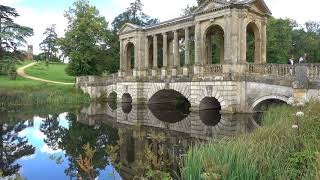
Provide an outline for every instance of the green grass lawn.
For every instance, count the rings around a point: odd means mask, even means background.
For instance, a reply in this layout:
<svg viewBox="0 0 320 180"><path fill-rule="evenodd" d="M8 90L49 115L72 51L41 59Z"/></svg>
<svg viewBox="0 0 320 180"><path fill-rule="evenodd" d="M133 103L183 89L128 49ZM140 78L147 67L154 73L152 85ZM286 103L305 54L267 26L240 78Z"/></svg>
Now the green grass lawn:
<svg viewBox="0 0 320 180"><path fill-rule="evenodd" d="M25 70L25 71L28 75L44 79L54 81L64 82L67 83L71 83L75 82L75 77L70 76L65 73L65 69L67 66L66 64L58 63L49 63L48 68L43 61L40 63L26 69Z"/></svg>

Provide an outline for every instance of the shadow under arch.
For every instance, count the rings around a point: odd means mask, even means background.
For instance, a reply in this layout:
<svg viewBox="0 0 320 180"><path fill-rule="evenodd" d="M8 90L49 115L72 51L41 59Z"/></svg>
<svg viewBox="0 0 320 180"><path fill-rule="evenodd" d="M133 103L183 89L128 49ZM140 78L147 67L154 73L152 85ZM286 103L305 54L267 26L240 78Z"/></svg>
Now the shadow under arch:
<svg viewBox="0 0 320 180"><path fill-rule="evenodd" d="M114 91L110 93L107 98L107 106L113 111L115 111L117 108L117 93Z"/></svg>
<svg viewBox="0 0 320 180"><path fill-rule="evenodd" d="M187 98L185 97L180 93L174 90L170 89L164 89L157 92L149 99L148 103L148 107L153 115L159 120L164 122L171 123L176 123L181 121L187 117L189 115L190 111L191 104Z"/></svg>
<svg viewBox="0 0 320 180"><path fill-rule="evenodd" d="M205 125L210 126L216 126L221 120L222 116L220 112L221 110L221 105L217 99L213 97L206 97L201 100L200 105L199 115L201 120Z"/></svg>
<svg viewBox="0 0 320 180"><path fill-rule="evenodd" d="M276 98L268 98L270 99L266 99L259 101L253 108L252 106L252 111L255 113L254 118L256 122L260 127L262 124L263 113L269 109L270 107L281 106L287 105L287 102L285 100Z"/></svg>

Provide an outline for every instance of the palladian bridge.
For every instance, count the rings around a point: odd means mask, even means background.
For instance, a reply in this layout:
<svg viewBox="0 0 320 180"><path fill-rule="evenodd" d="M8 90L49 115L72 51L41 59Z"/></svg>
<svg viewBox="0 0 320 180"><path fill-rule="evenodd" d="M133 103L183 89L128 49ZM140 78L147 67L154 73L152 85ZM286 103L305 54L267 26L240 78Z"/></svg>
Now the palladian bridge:
<svg viewBox="0 0 320 180"><path fill-rule="evenodd" d="M120 69L118 73L102 77L95 76L77 77L77 86L90 95L93 100L103 96L109 96L112 92L116 92L118 101L136 104L140 103L149 104L169 101L167 93L178 93L188 99L193 110L200 110L220 107L222 113L246 113L254 111L264 103L275 101L287 102L291 96L298 102L314 99L320 99L320 64L301 64L293 66L285 64L267 64L266 57L266 24L271 13L263 0L207 0L190 15L157 24L144 27L128 23L121 28L118 33L120 41ZM249 37L253 43L249 45ZM250 50L252 56L247 55Z"/></svg>

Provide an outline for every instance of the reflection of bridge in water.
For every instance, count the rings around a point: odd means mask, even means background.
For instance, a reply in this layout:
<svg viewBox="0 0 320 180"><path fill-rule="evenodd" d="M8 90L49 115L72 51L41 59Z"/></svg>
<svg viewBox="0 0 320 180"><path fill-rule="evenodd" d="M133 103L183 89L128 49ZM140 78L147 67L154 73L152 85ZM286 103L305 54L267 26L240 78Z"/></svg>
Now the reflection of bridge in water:
<svg viewBox="0 0 320 180"><path fill-rule="evenodd" d="M226 113L221 115L215 115L216 111L208 110L193 112L188 113L190 114L183 114L180 112L172 109L170 117L162 116L169 111L151 111L153 104L151 108L143 104L139 105L135 104L123 104L115 110L111 109L108 105L94 104L82 109L78 116L78 121L88 124L93 125L97 122L103 122L116 127L126 125L132 126L139 125L153 128L157 128L166 131L178 132L188 134L190 137L200 139L219 139L228 136L234 136L243 133L250 132L258 126L255 122L252 114L230 114ZM167 106L166 104L161 106Z"/></svg>
<svg viewBox="0 0 320 180"><path fill-rule="evenodd" d="M120 171L121 176L125 179L130 179L137 174L136 163L140 160L145 161L144 151L147 145L152 144L152 133L161 136L165 139L156 143L156 148L152 145L152 151L158 155L159 148L164 148L164 153L165 159L173 158L175 162L171 165L172 171L179 172L178 160L187 150L189 146L195 142L205 140L218 140L224 137L228 137L250 132L258 126L255 122L251 114L230 114L214 115L219 111L213 110L208 110L186 113L176 110L174 106L168 106L167 104L157 105L149 105L149 107L145 105L125 104L119 105L118 109L112 110L108 104L100 104L94 103L87 107L82 109L77 115L78 122L88 124L93 126L102 123L118 129L120 140L119 149L120 161L122 165ZM163 114L168 115L169 112L169 117L163 116ZM156 109L162 109L159 111Z"/></svg>

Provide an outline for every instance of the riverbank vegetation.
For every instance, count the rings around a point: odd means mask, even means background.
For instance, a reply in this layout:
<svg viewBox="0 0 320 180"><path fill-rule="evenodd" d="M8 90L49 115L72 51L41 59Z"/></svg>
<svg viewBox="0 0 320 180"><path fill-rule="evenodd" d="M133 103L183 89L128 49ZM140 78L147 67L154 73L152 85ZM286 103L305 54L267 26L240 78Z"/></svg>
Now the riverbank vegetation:
<svg viewBox="0 0 320 180"><path fill-rule="evenodd" d="M297 108L285 106L270 108L263 116L263 126L251 134L242 135L242 136L229 139L225 139L217 143L210 143L202 145L197 145L190 149L184 161L183 174L184 179L245 179L249 180L260 179L316 179L320 177L320 103L311 103L300 109L304 113L304 117L300 119L296 116Z"/></svg>

